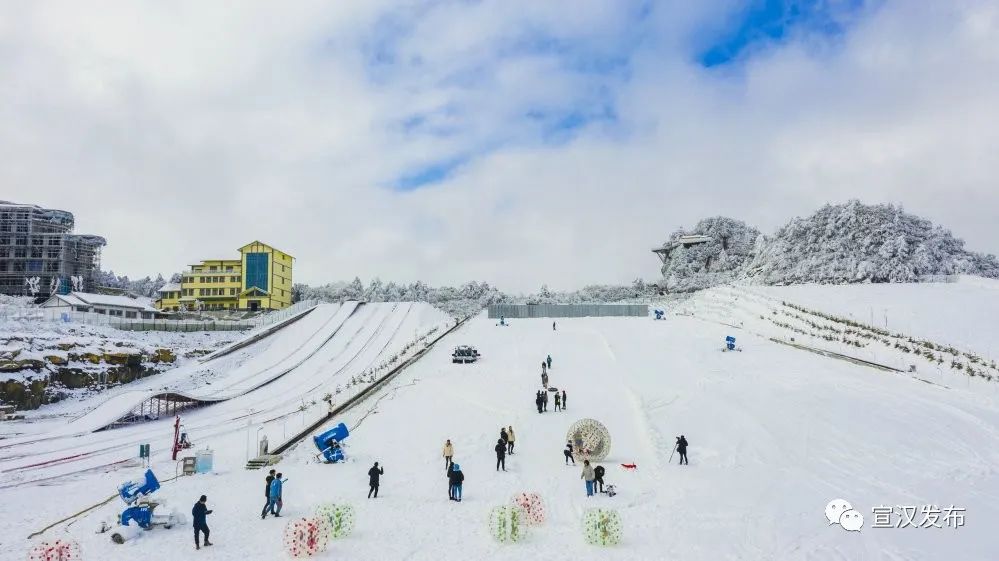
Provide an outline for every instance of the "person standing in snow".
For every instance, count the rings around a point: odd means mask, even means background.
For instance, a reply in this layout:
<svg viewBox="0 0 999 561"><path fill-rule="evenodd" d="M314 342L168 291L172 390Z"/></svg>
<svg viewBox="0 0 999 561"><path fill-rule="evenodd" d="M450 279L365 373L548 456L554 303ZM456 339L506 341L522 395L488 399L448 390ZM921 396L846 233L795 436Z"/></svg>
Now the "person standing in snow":
<svg viewBox="0 0 999 561"><path fill-rule="evenodd" d="M553 331L557 330L556 329L556 322L553 321Z"/></svg>
<svg viewBox="0 0 999 561"><path fill-rule="evenodd" d="M497 460L496 469L498 472L501 468L505 473L505 466L506 444L502 439L498 439L495 447L494 448L496 455Z"/></svg>
<svg viewBox="0 0 999 561"><path fill-rule="evenodd" d="M454 453L453 448L451 441L448 438L443 448L443 456L445 460L445 470L447 474L452 463L453 453Z"/></svg>
<svg viewBox="0 0 999 561"><path fill-rule="evenodd" d="M551 370L552 363L552 359L550 355L551 354L548 354L546 359L548 370Z"/></svg>
<svg viewBox="0 0 999 561"><path fill-rule="evenodd" d="M272 512L275 517L280 517L280 512L283 506L283 500L282 496L283 490L283 483L287 481L287 479L282 479L282 473L277 473L271 482L269 496L271 503L276 506Z"/></svg>
<svg viewBox="0 0 999 561"><path fill-rule="evenodd" d="M565 457L565 464L569 465L570 460L574 466L575 464L573 453L573 447L571 442L567 442L566 446L563 453Z"/></svg>
<svg viewBox="0 0 999 561"><path fill-rule="evenodd" d="M206 495L202 495L192 509L193 524L196 549L200 550L199 535L202 532L204 536L204 545L209 546L213 545L209 540L209 528L206 521L206 516L214 511L207 509L207 499Z"/></svg>
<svg viewBox="0 0 999 561"><path fill-rule="evenodd" d="M594 470L591 466L589 460L584 460L584 466L581 474L581 478L584 479L587 497L593 496L593 491L595 476Z"/></svg>
<svg viewBox="0 0 999 561"><path fill-rule="evenodd" d="M542 373L542 384L546 391L548 389L549 377L547 373Z"/></svg>
<svg viewBox="0 0 999 561"><path fill-rule="evenodd" d="M501 427L500 435L500 439L504 445L505 448L508 448L509 436L505 428L506 427Z"/></svg>
<svg viewBox="0 0 999 561"><path fill-rule="evenodd" d="M507 430L508 438L508 448L507 453L510 455L514 454L515 436L514 430L510 425Z"/></svg>
<svg viewBox="0 0 999 561"><path fill-rule="evenodd" d="M676 449L680 456L680 465L686 464L689 465L689 461L687 459L687 451L688 443L684 435L677 438Z"/></svg>
<svg viewBox="0 0 999 561"><path fill-rule="evenodd" d="M369 488L368 499L372 498L372 493L374 494L374 498L377 498L378 491L380 480L380 476L384 474L384 469L379 467L378 462L374 462L373 467L369 469L368 473L369 477Z"/></svg>
<svg viewBox="0 0 999 561"><path fill-rule="evenodd" d="M543 400L541 391L537 391L536 396L535 403L539 414L542 413Z"/></svg>
<svg viewBox="0 0 999 561"><path fill-rule="evenodd" d="M603 477L605 473L605 468L599 465L594 468L594 490L603 493L604 491L604 484Z"/></svg>
<svg viewBox="0 0 999 561"><path fill-rule="evenodd" d="M273 514L275 513L275 505L270 498L270 486L275 477L275 470L271 469L268 475L265 479L265 504L261 514L262 519L266 518L266 514L269 512Z"/></svg>
<svg viewBox="0 0 999 561"><path fill-rule="evenodd" d="M543 411L547 411L547 407L549 399L547 390L542 394L543 396Z"/></svg>
<svg viewBox="0 0 999 561"><path fill-rule="evenodd" d="M560 410L561 400L561 395L557 390L554 394L554 411L558 411Z"/></svg>
<svg viewBox="0 0 999 561"><path fill-rule="evenodd" d="M543 375L547 372L547 368L546 363L545 361L542 361L541 366L542 371L542 375Z"/></svg>
<svg viewBox="0 0 999 561"><path fill-rule="evenodd" d="M567 395L565 390L563 388L562 395L562 408L563 410L567 409Z"/></svg>
<svg viewBox="0 0 999 561"><path fill-rule="evenodd" d="M463 479L464 481L464 476L458 464L453 464L448 475L449 483L449 499L454 501L461 502Z"/></svg>

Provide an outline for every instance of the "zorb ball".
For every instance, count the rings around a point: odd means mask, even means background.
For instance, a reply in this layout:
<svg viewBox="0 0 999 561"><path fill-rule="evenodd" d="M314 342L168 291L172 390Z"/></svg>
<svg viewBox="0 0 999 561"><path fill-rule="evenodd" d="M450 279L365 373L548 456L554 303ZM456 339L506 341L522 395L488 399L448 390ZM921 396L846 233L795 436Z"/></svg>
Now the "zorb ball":
<svg viewBox="0 0 999 561"><path fill-rule="evenodd" d="M293 558L311 557L325 551L331 531L328 521L319 517L298 519L289 521L285 528L283 539L285 551Z"/></svg>
<svg viewBox="0 0 999 561"><path fill-rule="evenodd" d="M489 524L490 532L494 539L502 543L512 543L521 541L525 536L526 527L523 512L519 507L511 505L495 506L491 511L489 517Z"/></svg>
<svg viewBox="0 0 999 561"><path fill-rule="evenodd" d="M607 428L601 423L593 419L581 419L571 425L567 434L567 441L572 443L574 454L577 459L588 459L592 461L599 461L605 459L610 452L611 438Z"/></svg>
<svg viewBox="0 0 999 561"><path fill-rule="evenodd" d="M513 505L519 508L523 511L525 521L528 525L533 526L541 525L545 520L545 513L543 501L539 495L535 493L525 493L519 493L513 496L512 501Z"/></svg>
<svg viewBox="0 0 999 561"><path fill-rule="evenodd" d="M620 543L622 536L622 524L620 515L616 510L595 508L585 511L583 519L583 528L586 541L591 545L610 546Z"/></svg>
<svg viewBox="0 0 999 561"><path fill-rule="evenodd" d="M34 546L29 552L27 558L28 561L78 561L82 559L81 551L78 543L72 540L66 540L59 539L49 542L42 542Z"/></svg>
<svg viewBox="0 0 999 561"><path fill-rule="evenodd" d="M354 525L354 510L351 504L325 504L317 508L316 516L327 521L330 528L330 537L333 539L340 539L346 537L352 532Z"/></svg>

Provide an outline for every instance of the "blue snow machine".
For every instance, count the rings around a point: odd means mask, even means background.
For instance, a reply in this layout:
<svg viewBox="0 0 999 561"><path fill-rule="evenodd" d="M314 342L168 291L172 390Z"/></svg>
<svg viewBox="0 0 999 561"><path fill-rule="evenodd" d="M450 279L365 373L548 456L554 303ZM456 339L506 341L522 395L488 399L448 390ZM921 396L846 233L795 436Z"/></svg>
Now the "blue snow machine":
<svg viewBox="0 0 999 561"><path fill-rule="evenodd" d="M317 435L313 436L313 442L328 463L336 463L345 461L345 456L340 443L349 436L349 431L347 427L343 422Z"/></svg>
<svg viewBox="0 0 999 561"><path fill-rule="evenodd" d="M139 498L150 494L156 491L160 488L160 484L150 468L145 471L145 482L138 482L128 481L121 485L118 490L121 498L127 505L131 505L136 502Z"/></svg>
<svg viewBox="0 0 999 561"><path fill-rule="evenodd" d="M654 309L655 316L655 320L663 320L665 315L665 311L664 310L656 309L655 311Z"/></svg>
<svg viewBox="0 0 999 561"><path fill-rule="evenodd" d="M726 336L726 349L730 351L735 350L735 341L736 341L735 337L731 336Z"/></svg>

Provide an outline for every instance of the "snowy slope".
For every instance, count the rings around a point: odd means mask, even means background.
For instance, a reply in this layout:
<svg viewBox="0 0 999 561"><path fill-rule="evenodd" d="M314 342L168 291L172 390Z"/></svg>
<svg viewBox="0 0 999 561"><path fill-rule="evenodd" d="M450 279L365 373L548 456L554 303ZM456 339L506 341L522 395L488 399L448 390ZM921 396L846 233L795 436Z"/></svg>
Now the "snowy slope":
<svg viewBox="0 0 999 561"><path fill-rule="evenodd" d="M999 280L970 276L960 276L957 283L829 285L797 285L777 287L754 287L758 292L820 310L880 327L887 325L887 329L936 340L964 348L968 348L993 358L999 358L999 343L995 327L999 322Z"/></svg>
<svg viewBox="0 0 999 561"><path fill-rule="evenodd" d="M674 317L662 322L627 317L560 320L555 333L548 320L523 320L503 329L481 316L450 336L381 392L342 418L352 429L346 465L315 464L311 443L298 446L277 467L286 476L284 516L309 516L320 503L347 501L357 508L357 528L350 538L333 544L322 559L387 560L510 559L835 559L996 559L999 549L991 528L999 521L999 408L995 394L942 387L796 349L742 332L742 353L719 353L720 342L733 329L704 317ZM286 519L258 519L264 473L243 470L244 450L261 421L223 421L206 408L191 418L193 439L216 448L216 473L166 483L160 494L187 510L201 493L208 494L214 548L201 554L222 561L281 558L281 533ZM138 469L76 476L50 484L0 488L4 505L32 501L33 509L0 514L0 532L15 559L23 556L27 533L112 494L115 484L138 473ZM191 559L190 528L147 532L137 542L118 547L92 528L121 509L115 502L50 533L80 540L88 559ZM614 437L606 480L620 489L618 497L584 497L579 467L564 467L561 451L569 424L585 416L603 421ZM549 521L521 544L503 547L491 541L485 528L489 509L520 491L537 491L545 498ZM954 505L967 507L967 525L958 529L871 529L871 508L878 505ZM618 508L625 522L625 543L606 551L584 544L579 519L587 506ZM550 353L554 360L550 383L568 390L568 412L537 414L532 400L539 381L538 362ZM862 532L851 533L827 524L822 509L833 498L848 499L869 518ZM466 476L464 503L448 502L440 446L450 437ZM507 460L507 473L496 473L492 448L501 426L514 425L518 452ZM484 358L478 365L453 365L447 356L456 344L476 344ZM386 467L379 500L366 500L366 470L376 459ZM683 432L690 441L690 466L668 465L674 436ZM285 423L299 424L299 413L261 425L274 441ZM377 349L375 328L365 327L354 337ZM170 437L164 423L157 435L145 435L161 451ZM158 455L154 467L164 477L172 473L173 465ZM273 392L264 407L289 399L284 390ZM122 429L108 432L121 443L136 435ZM638 463L637 472L623 471L619 463ZM303 369L303 381L314 377Z"/></svg>

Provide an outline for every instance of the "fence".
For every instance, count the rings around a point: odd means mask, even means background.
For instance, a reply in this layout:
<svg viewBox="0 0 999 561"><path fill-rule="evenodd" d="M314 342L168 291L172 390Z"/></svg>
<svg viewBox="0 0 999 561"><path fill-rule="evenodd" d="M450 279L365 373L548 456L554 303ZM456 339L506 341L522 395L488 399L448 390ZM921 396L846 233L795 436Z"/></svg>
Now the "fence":
<svg viewBox="0 0 999 561"><path fill-rule="evenodd" d="M283 310L264 313L254 317L245 319L228 319L218 318L173 320L175 319L133 319L90 312L69 312L56 309L34 308L18 308L0 313L0 318L19 320L60 322L104 326L127 331L161 331L184 332L207 331L241 331L274 324L311 308L318 304L318 300L308 300L299 302Z"/></svg>
<svg viewBox="0 0 999 561"><path fill-rule="evenodd" d="M488 307L488 318L495 318L503 317L508 319L543 318L603 317L621 316L634 317L648 317L648 304L495 304Z"/></svg>

